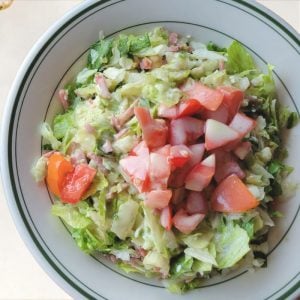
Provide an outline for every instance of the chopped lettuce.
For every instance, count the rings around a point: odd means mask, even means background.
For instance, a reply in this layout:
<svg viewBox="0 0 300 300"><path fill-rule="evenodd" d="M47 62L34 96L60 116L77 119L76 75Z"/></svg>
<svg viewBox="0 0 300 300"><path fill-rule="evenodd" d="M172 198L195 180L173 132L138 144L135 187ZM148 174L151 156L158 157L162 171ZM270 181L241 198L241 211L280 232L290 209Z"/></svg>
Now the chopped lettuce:
<svg viewBox="0 0 300 300"><path fill-rule="evenodd" d="M235 41L233 41L227 50L227 55L228 57L226 65L226 69L229 74L241 73L241 72L253 69L256 69L256 67L253 60L251 56L246 50L239 42Z"/></svg>
<svg viewBox="0 0 300 300"><path fill-rule="evenodd" d="M43 156L41 156L34 164L31 169L31 173L34 178L36 182L41 182L46 177L47 167L47 158Z"/></svg>
<svg viewBox="0 0 300 300"><path fill-rule="evenodd" d="M111 231L115 233L120 239L124 239L129 236L131 235L131 231L135 221L137 214L139 206L136 202L132 200L129 200L122 204L121 204L115 217L112 222Z"/></svg>
<svg viewBox="0 0 300 300"><path fill-rule="evenodd" d="M112 54L112 44L113 40L111 39L102 39L93 45L90 50L88 57L88 67L91 69L99 69L104 64L108 63L110 58Z"/></svg>
<svg viewBox="0 0 300 300"><path fill-rule="evenodd" d="M53 121L53 132L54 136L58 139L62 139L66 134L69 129L74 126L73 113L73 111L68 111L67 113L61 114L56 115Z"/></svg>
<svg viewBox="0 0 300 300"><path fill-rule="evenodd" d="M216 261L219 269L222 269L231 267L237 263L250 249L249 246L249 237L246 230L242 229L239 225L235 225L231 222L229 222L223 226L221 230L215 233L213 240L216 248Z"/></svg>
<svg viewBox="0 0 300 300"><path fill-rule="evenodd" d="M52 149L56 150L60 150L59 149L61 145L61 142L55 137L53 132L49 124L45 122L41 125L40 131L43 138L51 144Z"/></svg>
<svg viewBox="0 0 300 300"><path fill-rule="evenodd" d="M65 223L75 229L83 229L87 227L92 223L91 219L87 217L79 211L79 210L78 206L73 205L69 204L63 204L59 202L58 202L52 206L51 211L52 214L59 217L63 219Z"/></svg>

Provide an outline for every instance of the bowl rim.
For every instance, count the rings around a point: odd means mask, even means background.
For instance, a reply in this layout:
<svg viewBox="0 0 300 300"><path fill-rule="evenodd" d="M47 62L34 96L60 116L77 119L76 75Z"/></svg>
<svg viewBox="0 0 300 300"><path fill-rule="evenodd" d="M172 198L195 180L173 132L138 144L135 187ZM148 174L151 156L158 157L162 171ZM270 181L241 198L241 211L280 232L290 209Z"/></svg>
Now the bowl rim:
<svg viewBox="0 0 300 300"><path fill-rule="evenodd" d="M0 160L0 165L1 177L6 201L18 232L26 246L43 269L50 277L57 284L65 291L76 298L80 295L92 297L75 284L59 270L55 268L55 264L51 264L43 254L43 250L38 244L33 241L33 237L28 231L22 220L21 213L15 202L16 196L15 196L13 183L5 178L10 178L9 154L8 149L10 128L14 125L11 117L15 106L18 102L17 94L21 87L24 77L32 65L47 46L49 42L53 38L70 22L85 12L94 8L107 4L107 7L119 2L125 2L129 0L88 0L77 5L64 14L63 16L50 26L48 30L41 36L28 53L17 73L8 95L3 114L1 128L1 146L2 154ZM265 20L274 25L281 36L283 31L296 44L296 48L291 42L290 44L299 54L300 46L299 35L296 30L278 15L262 5L258 3L254 3L250 0L210 0L225 3L236 3L243 8L252 10L261 16L261 21ZM300 286L300 281L298 281L279 297L284 299L294 293ZM270 296L271 297L281 291L279 290ZM275 28L265 22L270 27ZM107 298L100 296L104 299Z"/></svg>

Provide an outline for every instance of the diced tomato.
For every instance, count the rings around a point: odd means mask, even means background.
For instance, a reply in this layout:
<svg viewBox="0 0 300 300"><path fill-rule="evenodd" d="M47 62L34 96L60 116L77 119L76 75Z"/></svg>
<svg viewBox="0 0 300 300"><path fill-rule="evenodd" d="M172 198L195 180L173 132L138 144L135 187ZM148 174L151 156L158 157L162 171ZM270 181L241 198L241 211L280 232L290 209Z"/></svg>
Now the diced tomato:
<svg viewBox="0 0 300 300"><path fill-rule="evenodd" d="M169 107L165 105L161 104L158 108L158 116L163 118L172 119L176 119L178 116L178 106L176 105Z"/></svg>
<svg viewBox="0 0 300 300"><path fill-rule="evenodd" d="M185 200L186 196L186 192L187 192L185 188L183 187L179 188L173 189L172 198L171 197L171 202L176 208L182 205L184 200Z"/></svg>
<svg viewBox="0 0 300 300"><path fill-rule="evenodd" d="M172 120L170 124L170 144L173 145L178 145L187 144L191 143L195 141L201 136L203 135L204 131L204 121L195 118L189 117L183 117L185 118L181 118L174 120Z"/></svg>
<svg viewBox="0 0 300 300"><path fill-rule="evenodd" d="M160 217L160 222L163 227L167 230L171 230L172 226L172 211L170 206L166 206L166 207L162 209Z"/></svg>
<svg viewBox="0 0 300 300"><path fill-rule="evenodd" d="M224 103L222 103L218 108L217 110L213 111L207 110L207 109L202 111L201 114L201 118L205 120L210 119L212 119L218 121L222 123L227 124L229 119L229 111L227 107L226 107Z"/></svg>
<svg viewBox="0 0 300 300"><path fill-rule="evenodd" d="M186 86L182 88L183 90L186 94L188 99L193 99L198 101L201 105L202 106L209 110L215 111L220 105L222 103L223 99L223 95L220 91L212 89L204 85L199 82L195 82L194 84L190 86Z"/></svg>
<svg viewBox="0 0 300 300"><path fill-rule="evenodd" d="M248 154L251 150L252 145L251 144L249 141L244 141L246 142L242 142L234 149L234 153L238 158L242 160L245 159Z"/></svg>
<svg viewBox="0 0 300 300"><path fill-rule="evenodd" d="M227 108L228 112L228 120L226 121L230 122L234 116L238 113L239 109L244 97L244 93L240 90L236 88L229 86L221 86L216 89L219 91L223 94L223 100L222 104Z"/></svg>
<svg viewBox="0 0 300 300"><path fill-rule="evenodd" d="M174 169L180 167L181 167L187 163L190 158L192 154L190 150L187 146L183 145L175 145L170 148L170 153L168 159L169 162Z"/></svg>
<svg viewBox="0 0 300 300"><path fill-rule="evenodd" d="M244 114L240 113L237 113L229 125L229 127L239 133L240 137L241 138L248 134L256 125L256 121L248 117Z"/></svg>
<svg viewBox="0 0 300 300"><path fill-rule="evenodd" d="M150 161L149 170L151 185L151 189L159 189L163 190L167 189L167 185L171 170L166 156L161 154L155 153L151 153L150 156Z"/></svg>
<svg viewBox="0 0 300 300"><path fill-rule="evenodd" d="M158 119L152 119L149 110L143 107L135 107L134 112L142 129L143 134L143 138L147 144L149 148L155 148L163 146L166 144L168 132L168 128L164 120Z"/></svg>
<svg viewBox="0 0 300 300"><path fill-rule="evenodd" d="M132 155L144 157L146 158L149 157L149 149L145 141L142 141L132 149L130 154Z"/></svg>
<svg viewBox="0 0 300 300"><path fill-rule="evenodd" d="M152 151L155 153L163 155L167 158L169 157L171 149L171 145L168 144L164 146L156 149Z"/></svg>
<svg viewBox="0 0 300 300"><path fill-rule="evenodd" d="M185 180L185 187L190 190L197 191L201 191L206 187L208 186L215 172L215 156L216 155L212 154L200 163L195 165L192 169L188 174Z"/></svg>
<svg viewBox="0 0 300 300"><path fill-rule="evenodd" d="M211 150L217 148L218 148L227 144L230 142L235 141L239 139L239 133L233 129L226 125L220 122L210 119L209 118L206 122L205 131L205 146L207 150Z"/></svg>
<svg viewBox="0 0 300 300"><path fill-rule="evenodd" d="M61 190L61 198L62 202L69 203L75 203L79 202L84 194L91 184L97 172L94 168L92 168L86 164L80 164L75 166L74 170L70 173L67 174L64 180L62 189Z"/></svg>
<svg viewBox="0 0 300 300"><path fill-rule="evenodd" d="M176 228L183 233L188 234L195 230L196 228L205 217L205 216L206 215L197 213L198 214L188 215L187 213L184 209L180 209L174 216L173 219L173 223Z"/></svg>
<svg viewBox="0 0 300 300"><path fill-rule="evenodd" d="M255 198L244 183L239 179L237 175L233 174L223 180L217 187L213 193L211 199L211 206L213 210L220 212L235 213L244 212L254 208L259 205L259 201Z"/></svg>
<svg viewBox="0 0 300 300"><path fill-rule="evenodd" d="M153 190L146 195L145 205L151 208L162 209L166 207L169 203L172 196L172 191L170 190Z"/></svg>
<svg viewBox="0 0 300 300"><path fill-rule="evenodd" d="M47 184L51 192L55 195L59 197L61 196L61 192L60 192L62 188L64 180L67 174L73 171L74 167L73 166L64 156L57 152L54 152L48 159L47 176L46 178Z"/></svg>
<svg viewBox="0 0 300 300"><path fill-rule="evenodd" d="M203 107L197 100L193 99L187 99L189 100L181 101L179 104L178 108L178 112L177 116L178 118L182 117L189 116L193 115L201 110Z"/></svg>
<svg viewBox="0 0 300 300"><path fill-rule="evenodd" d="M245 173L243 171L240 167L238 163L238 162L232 160L225 163L223 165L217 166L215 175L214 176L215 179L218 183L224 179L228 176L232 174L238 175L237 176L241 179L243 179L245 177Z"/></svg>
<svg viewBox="0 0 300 300"><path fill-rule="evenodd" d="M129 178L130 180L140 192L145 192L149 191L150 186L149 171L149 157L147 160L145 157L139 156L128 156L128 157L121 159L119 163L120 163L121 168Z"/></svg>
<svg viewBox="0 0 300 300"><path fill-rule="evenodd" d="M214 177L217 182L219 182L226 178L228 176L232 174L236 174L241 180L245 177L245 173L244 172L237 161L236 157L231 154L231 153L220 150L217 150L214 152L216 156L216 169Z"/></svg>
<svg viewBox="0 0 300 300"><path fill-rule="evenodd" d="M178 188L184 186L184 182L186 177L191 169L198 163L200 162L203 156L204 152L205 149L204 144L196 144L188 147L192 153L190 158L188 162L181 168L179 168L172 172L169 179L169 185L174 188Z"/></svg>
<svg viewBox="0 0 300 300"><path fill-rule="evenodd" d="M208 203L204 196L202 192L199 192L191 191L188 195L186 202L186 210L188 213L189 214L193 214L197 213L206 214L208 213Z"/></svg>
<svg viewBox="0 0 300 300"><path fill-rule="evenodd" d="M158 116L169 119L175 119L196 114L197 113L203 108L201 104L197 100L193 99L189 99L180 102L176 105L170 107L164 106L166 105L161 104L158 109Z"/></svg>

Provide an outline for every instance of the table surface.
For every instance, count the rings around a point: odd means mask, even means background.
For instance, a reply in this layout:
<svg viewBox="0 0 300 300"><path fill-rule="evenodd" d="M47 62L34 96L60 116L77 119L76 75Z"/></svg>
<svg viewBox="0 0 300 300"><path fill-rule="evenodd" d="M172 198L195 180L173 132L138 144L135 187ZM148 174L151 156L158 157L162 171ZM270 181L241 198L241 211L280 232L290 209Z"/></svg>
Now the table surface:
<svg viewBox="0 0 300 300"><path fill-rule="evenodd" d="M0 114L1 121L4 106L9 89L20 65L28 52L32 46L47 28L67 11L82 1L78 0L15 0L10 8L0 11ZM70 299L70 297L59 287L54 283L37 263L24 244L16 230L8 210L7 204L3 193L3 189L0 182L0 234L1 238L0 249L0 299ZM282 17L295 28L299 33L300 29L300 0L259 0L260 3L266 6Z"/></svg>

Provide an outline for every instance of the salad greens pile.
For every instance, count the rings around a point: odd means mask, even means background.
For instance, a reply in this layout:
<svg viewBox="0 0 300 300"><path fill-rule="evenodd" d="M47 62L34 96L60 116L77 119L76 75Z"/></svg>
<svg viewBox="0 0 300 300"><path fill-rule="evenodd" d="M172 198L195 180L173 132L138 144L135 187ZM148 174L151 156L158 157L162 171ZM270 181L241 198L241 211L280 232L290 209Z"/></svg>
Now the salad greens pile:
<svg viewBox="0 0 300 300"><path fill-rule="evenodd" d="M92 45L89 51L86 67L58 94L65 110L54 117L53 124L42 123L41 134L44 140L44 154L31 170L37 182L46 179L51 191L50 162L51 155L57 152L74 166L83 164L94 170L91 182L80 196L80 201L65 203L57 193L51 212L62 219L68 227L77 245L86 253L100 252L117 264L123 270L161 279L171 292L180 293L199 287L203 280L243 265L251 268L267 266L267 235L274 223L273 219L282 215L273 208L276 199L290 192L294 187L285 183L285 179L294 169L283 162L288 153L282 142L282 132L296 125L299 116L282 105L276 98L276 89L272 74L273 66L269 65L266 74L258 69L250 53L237 41L233 41L228 48L222 48L212 43L202 44L189 37L181 37L160 27L141 35L121 34L113 38L104 38ZM143 131L133 110L136 105L150 111L152 118L159 118L160 106L170 108L180 104L185 98L184 86L191 85L197 81L213 90L221 86L230 86L242 91L244 96L239 111L256 121L256 127L241 140L252 144L244 159L237 159L244 174L242 180L259 203L257 207L241 212L221 212L210 209L194 231L185 234L173 226L171 230L162 226L159 211L144 204L145 194L137 190L120 166L119 161L130 154L133 148L143 140ZM210 190L204 190L209 204ZM171 209L176 212L174 202Z"/></svg>

